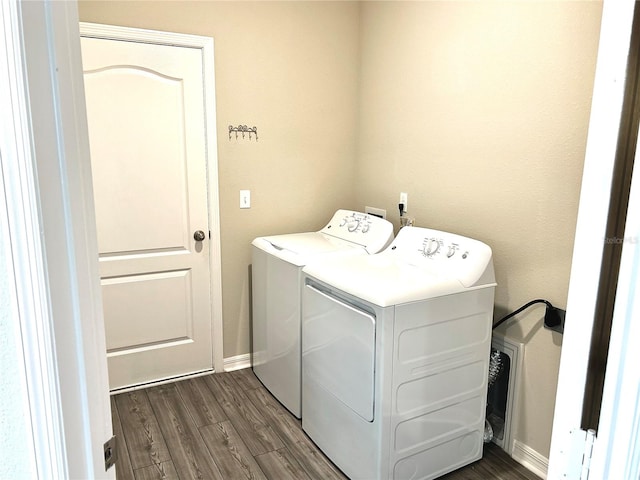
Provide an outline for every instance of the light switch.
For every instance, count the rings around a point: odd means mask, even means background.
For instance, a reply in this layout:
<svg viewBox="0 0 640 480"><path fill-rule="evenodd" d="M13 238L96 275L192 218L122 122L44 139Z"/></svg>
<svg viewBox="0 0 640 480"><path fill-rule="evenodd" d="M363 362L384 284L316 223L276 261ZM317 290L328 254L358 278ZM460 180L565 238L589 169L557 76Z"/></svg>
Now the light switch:
<svg viewBox="0 0 640 480"><path fill-rule="evenodd" d="M250 208L251 206L251 199L250 190L240 190L240 207L241 209L246 208Z"/></svg>

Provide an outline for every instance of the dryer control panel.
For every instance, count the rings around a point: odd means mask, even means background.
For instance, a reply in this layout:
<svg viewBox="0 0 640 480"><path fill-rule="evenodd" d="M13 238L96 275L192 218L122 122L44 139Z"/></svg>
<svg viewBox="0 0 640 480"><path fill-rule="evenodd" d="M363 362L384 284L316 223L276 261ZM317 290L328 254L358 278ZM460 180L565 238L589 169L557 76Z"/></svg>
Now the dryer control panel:
<svg viewBox="0 0 640 480"><path fill-rule="evenodd" d="M361 245L370 253L374 253L378 252L387 246L393 238L393 225L388 221L375 216L364 213L347 210L338 210L327 225L321 231L322 233Z"/></svg>
<svg viewBox="0 0 640 480"><path fill-rule="evenodd" d="M462 253L460 253L460 243L454 239L450 241L447 239L440 237L424 237L422 246L419 250L424 257L431 258L440 255L446 255L446 258L453 258L456 254L460 256L465 260L468 256L470 251L466 250Z"/></svg>
<svg viewBox="0 0 640 480"><path fill-rule="evenodd" d="M464 285L468 287L475 285L480 280L494 282L492 260L492 252L489 246L479 241L451 233L419 227L408 227L400 230L396 238L385 252L395 256L397 261L427 269L432 273L456 278Z"/></svg>

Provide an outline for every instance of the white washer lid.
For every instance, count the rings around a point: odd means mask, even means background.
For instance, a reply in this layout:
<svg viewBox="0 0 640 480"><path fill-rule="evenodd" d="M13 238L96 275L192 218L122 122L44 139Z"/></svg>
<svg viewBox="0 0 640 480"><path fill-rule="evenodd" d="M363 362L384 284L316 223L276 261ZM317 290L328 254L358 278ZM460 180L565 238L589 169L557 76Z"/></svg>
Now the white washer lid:
<svg viewBox="0 0 640 480"><path fill-rule="evenodd" d="M366 250L360 245L350 242L319 232L307 232L305 233L289 234L274 236L256 238L252 243L252 245L273 255L295 265L304 266L315 257L342 252L352 254L367 254Z"/></svg>
<svg viewBox="0 0 640 480"><path fill-rule="evenodd" d="M345 254L372 254L381 251L393 240L393 227L391 223L378 217L363 213L346 210L337 210L328 224L320 232L309 232L260 237L256 238L251 244L256 247L298 266L306 265L314 256L341 252Z"/></svg>

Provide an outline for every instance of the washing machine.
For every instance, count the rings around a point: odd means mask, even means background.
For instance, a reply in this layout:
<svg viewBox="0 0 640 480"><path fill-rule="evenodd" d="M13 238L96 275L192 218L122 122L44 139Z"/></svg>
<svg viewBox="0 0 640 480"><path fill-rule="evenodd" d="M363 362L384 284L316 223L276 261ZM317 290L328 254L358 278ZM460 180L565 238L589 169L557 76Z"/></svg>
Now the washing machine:
<svg viewBox="0 0 640 480"><path fill-rule="evenodd" d="M334 256L348 257L377 253L386 247L393 240L393 225L382 218L363 213L338 209L326 226L319 231L262 237L256 238L252 243L252 363L253 371L263 384L291 413L300 419L301 413L300 327L302 276L302 267L310 262Z"/></svg>
<svg viewBox="0 0 640 480"><path fill-rule="evenodd" d="M481 458L482 454L495 283L491 249L485 243L450 233L418 227L404 227L385 251L375 255L335 259L307 265L303 270L302 361L302 427L323 452L351 479L433 479Z"/></svg>

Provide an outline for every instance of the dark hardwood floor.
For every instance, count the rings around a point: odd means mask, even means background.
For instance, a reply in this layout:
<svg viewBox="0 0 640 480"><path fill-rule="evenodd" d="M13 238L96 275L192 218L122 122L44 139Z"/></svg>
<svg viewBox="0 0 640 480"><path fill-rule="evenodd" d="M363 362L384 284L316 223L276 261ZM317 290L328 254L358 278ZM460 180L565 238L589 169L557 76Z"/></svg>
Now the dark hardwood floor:
<svg viewBox="0 0 640 480"><path fill-rule="evenodd" d="M222 479L325 480L346 478L317 448L301 429L301 423L277 402L255 377L250 369L214 374L114 395L111 399L114 432L118 438L117 480L198 479L209 480ZM496 445L487 444L482 460L441 478L447 480L539 480L536 476L514 461Z"/></svg>

